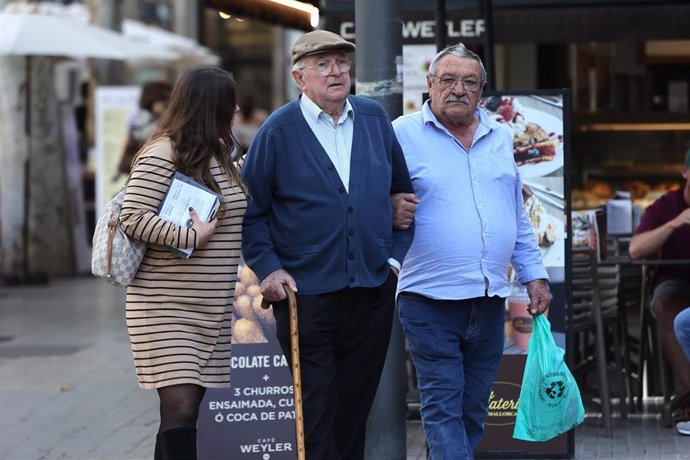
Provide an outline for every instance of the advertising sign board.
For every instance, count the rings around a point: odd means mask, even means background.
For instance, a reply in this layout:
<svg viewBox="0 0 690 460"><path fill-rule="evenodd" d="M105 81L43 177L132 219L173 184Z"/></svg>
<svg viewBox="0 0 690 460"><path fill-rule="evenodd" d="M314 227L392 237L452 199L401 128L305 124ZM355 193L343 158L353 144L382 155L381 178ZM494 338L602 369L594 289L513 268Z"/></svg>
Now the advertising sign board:
<svg viewBox="0 0 690 460"><path fill-rule="evenodd" d="M532 225L549 277L553 299L547 314L552 326L552 332L559 347L566 348L566 320L567 288L568 242L569 176L570 93L566 90L535 90L516 92L484 92L481 105L491 118L510 127L514 134L513 141L514 156L523 185L523 206ZM477 458L548 458L570 458L574 449L572 432L565 434L546 442L528 442L513 439L512 435L515 423L528 343L532 328L531 318L527 313L519 283L514 283L512 295L506 300L506 312L504 356L490 396L489 413L485 422L485 434L476 451Z"/></svg>
<svg viewBox="0 0 690 460"><path fill-rule="evenodd" d="M296 456L295 427L292 379L287 361L276 339L274 318L271 309L265 310L261 308L261 294L255 274L247 266L240 266L234 301L231 370L231 389L208 389L201 405L198 422L198 456L200 460L242 459L253 460L295 460Z"/></svg>

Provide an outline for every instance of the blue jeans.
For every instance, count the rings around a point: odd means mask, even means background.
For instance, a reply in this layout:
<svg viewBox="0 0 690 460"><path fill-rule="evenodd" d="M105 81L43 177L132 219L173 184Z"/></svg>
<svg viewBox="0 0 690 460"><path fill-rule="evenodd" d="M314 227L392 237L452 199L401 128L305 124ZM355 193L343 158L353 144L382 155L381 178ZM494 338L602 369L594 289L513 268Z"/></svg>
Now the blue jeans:
<svg viewBox="0 0 690 460"><path fill-rule="evenodd" d="M434 300L419 295L403 292L398 295L398 303L400 320L408 341L412 359L416 369L421 401L421 414L431 460L474 459L473 451L483 435L485 418L487 414L490 392L503 353L504 335L505 299L498 297L489 297L461 300Z"/></svg>
<svg viewBox="0 0 690 460"><path fill-rule="evenodd" d="M690 306L681 311L674 319L674 328L676 337L689 361L690 359Z"/></svg>

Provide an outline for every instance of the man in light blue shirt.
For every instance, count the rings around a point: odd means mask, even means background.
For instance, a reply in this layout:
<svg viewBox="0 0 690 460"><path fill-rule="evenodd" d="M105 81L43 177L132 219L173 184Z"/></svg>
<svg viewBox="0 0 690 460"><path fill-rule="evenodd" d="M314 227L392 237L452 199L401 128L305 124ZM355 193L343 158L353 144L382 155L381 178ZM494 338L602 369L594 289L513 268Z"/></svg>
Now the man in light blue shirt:
<svg viewBox="0 0 690 460"><path fill-rule="evenodd" d="M417 372L421 399L421 412L431 459L472 459L474 449L481 439L491 387L502 356L505 300L509 293L508 270L511 264L520 282L527 284L530 299L529 314L542 314L550 304L547 276L531 226L522 206L521 183L513 157L512 134L507 127L490 120L478 107L487 72L477 55L459 44L442 50L432 61L427 77L430 98L420 111L397 119L393 128L403 150L419 203L414 216L415 236L403 264L398 284L399 313Z"/></svg>

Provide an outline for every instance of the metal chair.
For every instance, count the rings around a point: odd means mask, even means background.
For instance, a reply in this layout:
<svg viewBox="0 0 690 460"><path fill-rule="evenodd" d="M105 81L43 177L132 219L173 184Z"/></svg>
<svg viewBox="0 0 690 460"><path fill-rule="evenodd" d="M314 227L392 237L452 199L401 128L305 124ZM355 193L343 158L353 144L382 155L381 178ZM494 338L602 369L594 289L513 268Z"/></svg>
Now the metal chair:
<svg viewBox="0 0 690 460"><path fill-rule="evenodd" d="M673 423L672 412L681 405L687 403L687 397L674 399L674 379L671 365L665 354L659 336L664 332L659 329L651 304L653 289L651 282L654 277L654 266L645 264L642 267L643 279L641 314L642 320L640 326L640 345L641 366L647 370L648 392L653 395L660 395L663 399L663 406L662 421L666 427L671 427ZM640 379L638 391L642 395L642 381ZM640 408L642 403L637 403Z"/></svg>
<svg viewBox="0 0 690 460"><path fill-rule="evenodd" d="M612 257L628 262L619 264L620 272L620 277L618 293L618 314L622 343L623 366L625 371L626 381L626 390L628 397L628 411L642 410L644 368L646 347L642 348L643 337L641 341L640 327L642 323L647 324L649 320L642 312L641 306L644 305L645 296L643 279L644 275L643 266L629 263L628 251L631 235L607 235L608 254Z"/></svg>
<svg viewBox="0 0 690 460"><path fill-rule="evenodd" d="M619 307L621 311L629 313L620 315L622 320L627 321L628 314L636 316L638 322L637 327L630 327L626 324L622 331L628 331L623 335L624 364L629 386L629 406L631 411L642 411L645 378L649 395L663 395L663 411L662 420L666 426L671 426L671 414L675 402L683 402L673 400L673 377L670 364L664 353L659 340L660 334L656 319L651 309L652 285L654 266L644 263L628 263L621 266L621 277L619 295ZM627 256L632 235L619 235L612 238L609 244L615 254L622 257Z"/></svg>
<svg viewBox="0 0 690 460"><path fill-rule="evenodd" d="M579 384L583 398L587 403L601 411L607 436L612 437L612 413L608 375L609 361L607 357L607 350L613 354L612 368L616 375L617 389L622 417L627 417L626 392L623 376L620 323L618 317L618 295L619 269L617 265L599 267L594 252L590 249L578 249L572 250L572 304L567 311L574 340L575 365L572 370ZM588 385L587 375L596 370L597 386ZM613 339L610 343L607 338Z"/></svg>
<svg viewBox="0 0 690 460"><path fill-rule="evenodd" d="M619 289L621 280L620 274L621 266L617 265L598 266L597 270L600 294L599 294L605 338L612 340L606 342L607 355L613 357L612 367L616 380L617 395L619 399L620 413L622 419L627 420L628 413L626 376L623 361L626 331L623 327L625 312L620 309ZM607 364L612 361L607 357Z"/></svg>

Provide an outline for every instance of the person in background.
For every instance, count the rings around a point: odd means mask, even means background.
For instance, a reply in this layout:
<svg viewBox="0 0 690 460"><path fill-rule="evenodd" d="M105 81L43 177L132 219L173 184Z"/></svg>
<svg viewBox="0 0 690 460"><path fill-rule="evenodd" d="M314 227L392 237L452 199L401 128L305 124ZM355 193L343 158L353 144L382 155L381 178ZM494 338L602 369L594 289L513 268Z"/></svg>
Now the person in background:
<svg viewBox="0 0 690 460"><path fill-rule="evenodd" d="M126 321L131 342L138 381L141 388L157 390L160 400L160 424L156 439L155 460L196 460L196 428L199 406L207 388L227 388L230 384L231 320L234 291L240 254L240 234L246 203L245 188L241 179L238 165L232 161L231 154L237 143L232 134L231 127L236 105L235 82L229 73L216 67L206 66L188 70L177 80L170 102L151 138L135 158L120 216L121 226L127 234L149 245L136 277L126 289ZM222 202L215 219L208 223L202 223L190 207L191 227L181 227L157 217L159 206L176 171L182 172L221 195ZM170 251L169 247L194 250L189 258L181 258Z"/></svg>
<svg viewBox="0 0 690 460"><path fill-rule="evenodd" d="M268 115L265 110L255 107L254 100L252 96L245 96L239 105L239 112L233 125L233 131L242 148L242 152L247 152L251 143L260 127L266 119Z"/></svg>
<svg viewBox="0 0 690 460"><path fill-rule="evenodd" d="M674 331L677 339L688 361L690 362L690 307L687 307L676 316L674 320ZM690 420L683 420L676 423L676 429L678 433L685 435L690 435Z"/></svg>
<svg viewBox="0 0 690 460"><path fill-rule="evenodd" d="M683 187L665 194L649 206L642 215L640 223L631 240L629 250L631 259L653 258L659 260L690 259L690 149L688 149L680 172L685 182ZM686 264L660 265L655 267L652 281L653 291L650 306L657 319L662 347L671 364L676 378L683 390L687 393L690 389L690 362L684 352L674 331L674 321L677 315L690 304L690 265ZM690 408L688 404L674 415L682 421L690 420Z"/></svg>
<svg viewBox="0 0 690 460"><path fill-rule="evenodd" d="M346 54L355 50L355 45L330 32L319 30L298 36L292 47L292 77L303 94L271 114L252 143L241 172L251 194L243 227L242 249L247 265L259 275L262 295L273 304L278 338L287 360L291 360L288 310L283 284L297 292L306 456L310 460L362 460L364 453L366 421L380 378L388 346L393 318L396 274L412 240L414 225L405 230L393 230L391 193L413 193L405 161L385 110L377 102L350 95L351 83L349 72L352 63Z"/></svg>
<svg viewBox="0 0 690 460"><path fill-rule="evenodd" d="M416 370L421 402L421 414L431 460L470 459L483 434L490 392L503 352L504 342L505 300L509 293L508 267L512 264L519 281L526 284L530 300L528 310L531 315L540 315L551 305L546 273L531 225L522 206L521 182L513 156L513 134L506 126L491 120L478 106L487 75L480 58L461 43L437 53L429 68L426 80L430 97L419 112L400 117L392 123L403 150L418 200L409 195L396 198L414 209L415 236L400 271L397 299L400 319Z"/></svg>
<svg viewBox="0 0 690 460"><path fill-rule="evenodd" d="M686 357L690 362L690 307L687 307L678 314L674 320L674 330L678 341Z"/></svg>
<svg viewBox="0 0 690 460"><path fill-rule="evenodd" d="M649 258L660 260L690 259L690 149L688 149L680 172L685 182L683 187L665 194L649 206L642 215L640 223L631 240L629 247L630 258L634 260ZM690 264L678 264L676 265L660 265L655 267L652 281L653 291L650 305L656 317L661 334L662 347L671 364L676 378L683 390L690 391L690 363L684 353L674 332L673 321L682 309L690 305ZM690 408L685 408L683 417L690 418Z"/></svg>
<svg viewBox="0 0 690 460"><path fill-rule="evenodd" d="M127 175L130 173L133 160L139 150L145 143L156 127L157 121L167 108L172 88L170 84L164 81L152 81L144 85L142 89L139 101L139 106L128 121L127 132L127 137L122 157L118 165L116 179L123 175Z"/></svg>
<svg viewBox="0 0 690 460"><path fill-rule="evenodd" d="M88 145L89 147L88 132L89 94L89 81L82 81L79 85L79 99L76 104L74 110L75 119L78 137L79 159L82 164L86 164L88 157Z"/></svg>

